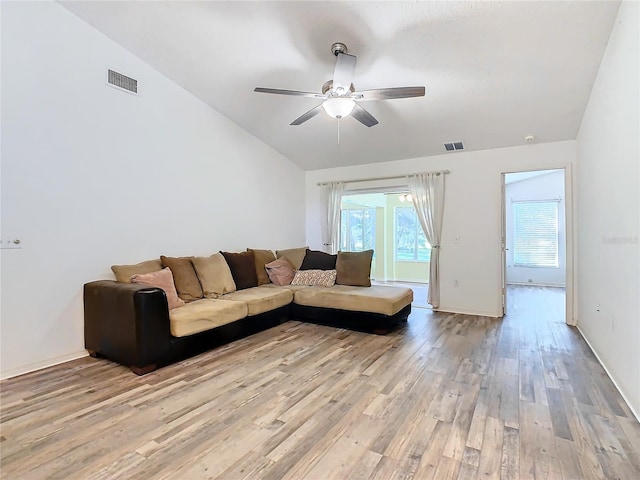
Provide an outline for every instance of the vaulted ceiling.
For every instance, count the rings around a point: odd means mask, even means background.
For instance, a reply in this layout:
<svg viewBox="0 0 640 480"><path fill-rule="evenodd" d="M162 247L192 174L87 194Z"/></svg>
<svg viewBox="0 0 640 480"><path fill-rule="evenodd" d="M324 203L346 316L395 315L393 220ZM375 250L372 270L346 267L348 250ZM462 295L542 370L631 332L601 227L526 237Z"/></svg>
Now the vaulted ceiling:
<svg viewBox="0 0 640 480"><path fill-rule="evenodd" d="M462 140L467 151L522 145L526 135L534 135L536 143L575 139L620 2L514 2L356 2L223 2L183 1L167 2L133 1L105 2L66 1L60 3L131 52L306 170L443 154L445 142ZM288 124L321 101L317 99L255 93L255 86L319 92L324 82L332 78L336 59L329 50L333 42L343 42L357 59L354 83L357 90L403 86L426 86L425 97L368 102L362 104L380 123L369 129L350 117L340 121L340 146L337 142L337 121L323 113L296 127Z"/></svg>

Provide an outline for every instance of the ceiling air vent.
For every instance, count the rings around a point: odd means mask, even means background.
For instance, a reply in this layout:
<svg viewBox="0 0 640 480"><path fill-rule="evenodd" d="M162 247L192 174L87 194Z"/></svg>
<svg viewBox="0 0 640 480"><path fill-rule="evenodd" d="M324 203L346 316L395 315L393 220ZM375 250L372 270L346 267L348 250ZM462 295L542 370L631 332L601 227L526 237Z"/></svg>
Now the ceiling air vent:
<svg viewBox="0 0 640 480"><path fill-rule="evenodd" d="M138 92L137 87L137 80L134 79L117 72L110 69L108 71L108 84L135 94Z"/></svg>
<svg viewBox="0 0 640 480"><path fill-rule="evenodd" d="M449 142L444 144L446 151L454 151L463 150L464 148L462 141L458 141L454 142Z"/></svg>

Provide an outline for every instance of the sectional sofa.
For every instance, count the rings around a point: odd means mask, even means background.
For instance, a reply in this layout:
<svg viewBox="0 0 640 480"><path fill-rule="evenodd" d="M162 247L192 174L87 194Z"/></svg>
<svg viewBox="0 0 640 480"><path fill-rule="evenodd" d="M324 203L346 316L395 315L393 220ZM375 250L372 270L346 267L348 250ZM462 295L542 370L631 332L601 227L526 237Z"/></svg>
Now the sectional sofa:
<svg viewBox="0 0 640 480"><path fill-rule="evenodd" d="M85 345L91 356L106 358L130 367L135 374L142 375L168 364L290 320L304 321L380 334L385 334L407 319L411 311L412 290L404 287L371 285L369 279L372 252L343 253L333 256L305 248L276 251L250 249L241 253L222 252L208 257L161 258L134 265L112 266L116 280L103 280L87 283L84 287L84 301Z"/></svg>

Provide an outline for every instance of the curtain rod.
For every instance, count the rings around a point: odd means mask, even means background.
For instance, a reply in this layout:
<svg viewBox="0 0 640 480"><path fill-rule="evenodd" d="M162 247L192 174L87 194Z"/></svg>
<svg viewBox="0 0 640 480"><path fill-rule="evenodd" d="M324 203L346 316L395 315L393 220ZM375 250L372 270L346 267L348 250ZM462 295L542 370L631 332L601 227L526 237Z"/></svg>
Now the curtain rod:
<svg viewBox="0 0 640 480"><path fill-rule="evenodd" d="M414 174L409 174L396 176L376 177L363 178L350 180L345 180L341 182L346 183L357 183L370 181L385 180L398 179L405 178L411 175L416 175L416 173L412 173ZM440 171L424 172L425 173L447 174L451 171L447 170L438 170ZM327 181L325 182L321 182L317 183L317 186L324 186L333 182Z"/></svg>

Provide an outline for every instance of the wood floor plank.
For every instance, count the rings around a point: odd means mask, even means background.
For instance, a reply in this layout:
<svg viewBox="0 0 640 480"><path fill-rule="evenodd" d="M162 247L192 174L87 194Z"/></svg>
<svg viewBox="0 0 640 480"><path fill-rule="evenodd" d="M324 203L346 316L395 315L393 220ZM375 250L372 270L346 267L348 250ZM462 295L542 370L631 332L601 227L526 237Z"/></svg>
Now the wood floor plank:
<svg viewBox="0 0 640 480"><path fill-rule="evenodd" d="M511 311L504 319L445 313L415 307L408 323L389 335L381 336L292 321L137 378L126 368L102 359L84 358L0 382L0 479L38 480L51 478L92 480L143 479L294 480L363 479L529 479L576 480L640 479L640 425L577 330L563 324L564 300L561 288L509 287Z"/></svg>

